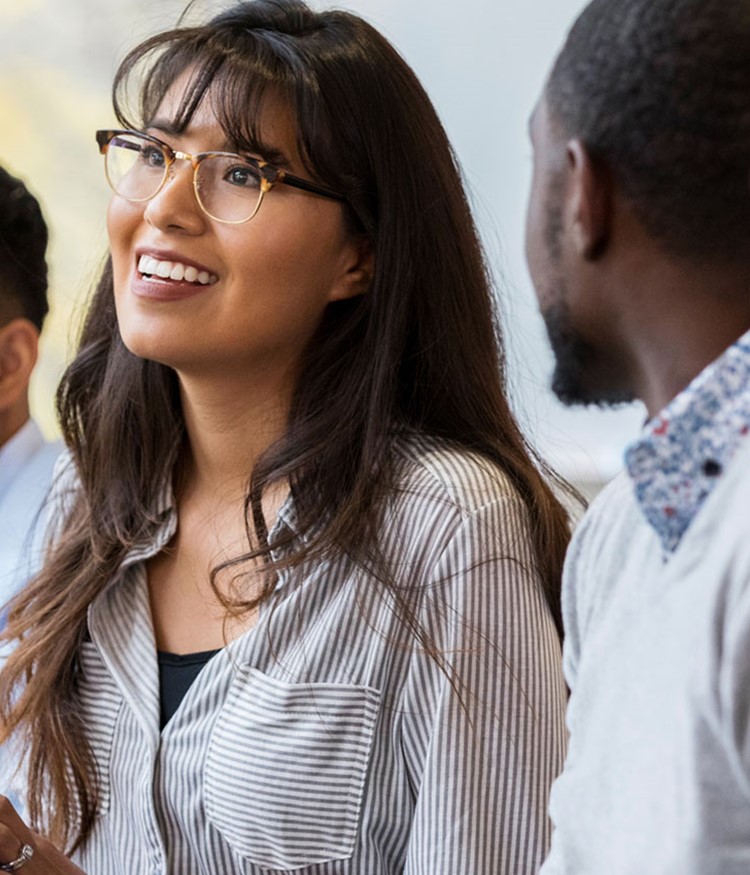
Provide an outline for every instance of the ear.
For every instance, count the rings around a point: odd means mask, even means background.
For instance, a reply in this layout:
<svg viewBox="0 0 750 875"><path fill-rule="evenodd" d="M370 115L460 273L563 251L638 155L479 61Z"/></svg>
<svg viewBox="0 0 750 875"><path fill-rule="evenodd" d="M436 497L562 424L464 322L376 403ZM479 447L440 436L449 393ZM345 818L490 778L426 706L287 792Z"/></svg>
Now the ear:
<svg viewBox="0 0 750 875"><path fill-rule="evenodd" d="M374 248L371 239L363 234L358 234L352 238L344 253L344 259L342 269L329 294L329 302L349 299L366 293L371 285L374 274L375 266Z"/></svg>
<svg viewBox="0 0 750 875"><path fill-rule="evenodd" d="M600 257L606 248L610 236L612 216L612 188L611 177L604 167L594 161L583 142L577 138L567 142L566 148L570 180L569 215L573 242L579 254L587 260L592 261Z"/></svg>
<svg viewBox="0 0 750 875"><path fill-rule="evenodd" d="M39 332L32 322L24 318L15 318L0 329L0 410L7 409L26 396L31 375L38 356Z"/></svg>

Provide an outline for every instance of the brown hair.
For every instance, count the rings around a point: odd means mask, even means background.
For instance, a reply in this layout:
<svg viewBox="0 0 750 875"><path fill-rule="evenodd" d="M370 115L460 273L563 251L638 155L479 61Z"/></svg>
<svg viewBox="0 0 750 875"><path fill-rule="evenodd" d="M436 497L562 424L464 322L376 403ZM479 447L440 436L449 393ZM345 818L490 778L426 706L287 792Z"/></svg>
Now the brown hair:
<svg viewBox="0 0 750 875"><path fill-rule="evenodd" d="M135 73L145 66L138 121L148 122L175 76L189 67L193 78L179 116L184 125L209 87L221 122L238 149L252 149L258 139L253 122L266 89L287 99L296 113L300 151L313 177L346 197L351 223L373 241L376 271L367 295L330 305L306 355L284 437L268 450L255 468L246 502L248 529L257 535L262 548L228 564L235 568L254 554L268 556L267 534L259 500L268 483L284 478L290 482L300 529L316 533L307 543L293 542L293 564L331 549L367 561L373 555L378 501L395 481L391 452L394 426L434 435L492 460L509 478L527 508L536 563L552 616L561 629L559 598L561 568L569 534L567 516L538 469L511 413L504 389L504 364L489 277L454 155L434 109L411 69L378 32L356 15L337 11L315 13L299 0L257 0L237 4L202 27L183 27L148 40L128 54L116 76L113 101L122 124L130 127L121 96ZM97 807L95 769L75 705L78 649L86 633L87 608L114 575L130 547L154 530L153 496L185 435L175 375L168 367L132 356L118 334L109 263L94 293L76 357L65 374L57 396L59 418L81 483L44 571L14 600L5 637L20 640L0 679L1 736L20 731L28 741L31 817L36 824L50 811L49 830L57 840L79 845L91 832ZM429 641L402 600L403 619L429 649ZM258 602L226 603L229 610L244 610ZM261 601L273 592L274 575L270 573Z"/></svg>

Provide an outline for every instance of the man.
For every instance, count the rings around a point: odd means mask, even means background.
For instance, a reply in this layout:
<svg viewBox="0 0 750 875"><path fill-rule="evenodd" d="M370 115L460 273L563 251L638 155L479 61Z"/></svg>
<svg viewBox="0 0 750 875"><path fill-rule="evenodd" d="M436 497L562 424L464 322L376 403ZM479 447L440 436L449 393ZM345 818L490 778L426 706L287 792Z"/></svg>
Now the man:
<svg viewBox="0 0 750 875"><path fill-rule="evenodd" d="M29 381L37 359L39 338L47 310L47 268L45 256L48 235L47 228L38 204L22 182L0 168L0 628L4 623L2 607L37 566L40 558L43 524L41 509L51 481L53 464L60 450L60 443L46 444L37 426L30 417L28 393Z"/></svg>
<svg viewBox="0 0 750 875"><path fill-rule="evenodd" d="M594 503L572 542L566 566L563 598L566 632L564 663L571 694L568 715L570 746L565 769L553 788L550 809L556 831L543 875L745 875L750 872L750 514L750 72L750 0L593 0L574 24L531 120L535 165L527 222L527 258L556 359L553 389L566 404L610 404L637 398L645 403L649 418L642 434L626 451L626 470Z"/></svg>

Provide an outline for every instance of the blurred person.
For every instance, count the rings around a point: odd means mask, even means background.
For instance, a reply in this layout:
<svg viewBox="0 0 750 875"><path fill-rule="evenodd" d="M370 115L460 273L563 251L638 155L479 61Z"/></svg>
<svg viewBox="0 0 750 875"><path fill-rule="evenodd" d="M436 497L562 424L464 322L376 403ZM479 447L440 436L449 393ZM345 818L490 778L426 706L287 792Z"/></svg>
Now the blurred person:
<svg viewBox="0 0 750 875"><path fill-rule="evenodd" d="M745 0L593 0L580 15L554 65L530 124L535 158L527 224L527 258L556 360L553 387L564 403L609 405L640 398L649 413L643 432L626 450L626 470L594 501L569 550L563 582L564 667L571 694L568 712L570 743L565 769L552 790L553 844L542 875L746 875L750 870L750 542L746 504L750 488L750 109L750 2Z"/></svg>
<svg viewBox="0 0 750 875"><path fill-rule="evenodd" d="M61 442L47 443L29 412L29 384L38 354L39 338L48 309L46 251L48 232L39 204L22 182L0 167L0 627L5 621L4 605L21 585L37 570L40 563L43 530L41 510L51 483L54 463L62 447Z"/></svg>
<svg viewBox="0 0 750 875"><path fill-rule="evenodd" d="M115 108L122 128L96 134L113 194L108 216L111 257L90 306L79 349L59 391L59 414L70 455L57 492L57 539L43 571L13 602L6 639L19 642L0 678L1 722L20 748L32 831L7 805L0 807L0 861L19 862L32 875L56 872L260 873L265 872L443 875L533 875L549 845L548 790L564 758L564 689L560 661L560 574L568 536L568 519L520 434L504 393L503 358L487 271L458 168L441 123L415 75L387 41L362 19L347 12L312 12L304 3L261 0L233 5L208 23L155 36L129 53L115 79ZM138 106L123 102L140 82Z"/></svg>

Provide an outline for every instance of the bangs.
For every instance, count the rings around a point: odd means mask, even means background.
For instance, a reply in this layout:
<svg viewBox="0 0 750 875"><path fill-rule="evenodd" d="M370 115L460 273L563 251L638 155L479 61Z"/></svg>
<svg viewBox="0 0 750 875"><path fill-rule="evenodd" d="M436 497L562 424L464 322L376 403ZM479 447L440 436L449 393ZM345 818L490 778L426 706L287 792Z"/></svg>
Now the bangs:
<svg viewBox="0 0 750 875"><path fill-rule="evenodd" d="M377 185L371 175L371 149L363 140L361 123L355 122L359 92L353 84L360 74L357 66L372 65L350 34L345 41L333 20L329 28L307 26L307 10L293 31L276 29L259 20L251 27L231 13L198 27L180 27L144 41L126 56L114 77L113 106L121 127L143 129L155 118L164 99L179 77L185 77L187 85L169 123L176 133L186 130L202 102L208 100L231 150L260 156L272 164L280 164L278 152L263 136L264 108L274 102L285 104L294 119L296 148L307 177L345 196L345 215L353 231L376 235L378 223Z"/></svg>
<svg viewBox="0 0 750 875"><path fill-rule="evenodd" d="M274 164L274 148L264 139L262 127L263 108L267 100L281 101L290 107L296 122L296 144L306 170L313 178L319 178L312 155L317 151L310 131L304 130L303 106L309 111L318 91L317 85L288 45L268 32L259 35L248 29L241 34L185 28L162 34L136 48L124 60L116 76L113 91L113 103L116 116L124 128L144 129L156 117L166 94L181 76L187 75L187 85L169 122L177 134L188 128L199 106L208 99L232 150L259 155Z"/></svg>

